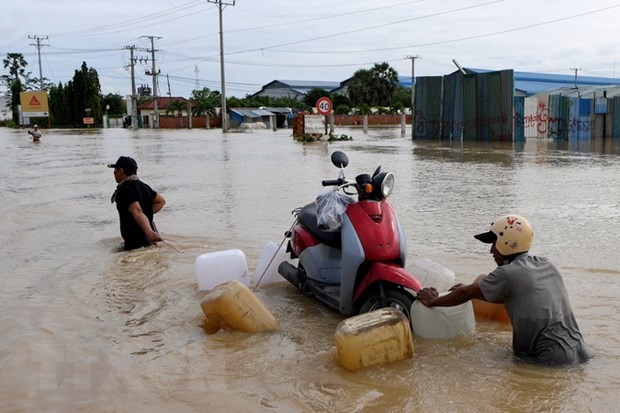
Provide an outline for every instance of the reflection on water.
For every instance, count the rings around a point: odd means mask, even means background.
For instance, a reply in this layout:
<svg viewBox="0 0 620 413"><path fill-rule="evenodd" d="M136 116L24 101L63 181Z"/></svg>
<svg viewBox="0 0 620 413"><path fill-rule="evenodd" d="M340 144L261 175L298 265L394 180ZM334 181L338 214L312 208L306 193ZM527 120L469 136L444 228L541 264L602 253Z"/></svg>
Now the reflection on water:
<svg viewBox="0 0 620 413"><path fill-rule="evenodd" d="M618 283L620 275L617 240L620 229L619 140L563 141L533 140L519 143L412 141L397 129L343 129L354 141L303 144L293 141L288 130L223 135L217 130L49 130L37 146L21 131L0 129L0 176L3 198L0 208L0 241L6 246L0 259L4 271L0 278L0 395L3 411L89 412L248 411L290 412L339 411L614 411L620 399L615 389L620 379L616 366L620 358ZM430 258L454 270L460 282L494 268L488 248L472 238L498 215L513 211L527 215L536 230L535 253L551 258L562 271L577 318L594 358L586 365L554 369L516 362L511 355L511 332L480 322L474 335L443 341L415 339L415 357L392 365L347 372L337 363L334 334L341 317L284 283L258 287L256 293L281 325L275 333L251 335L227 330L208 336L202 327L201 293L196 291L194 259L205 252L236 248L245 251L251 275L264 246L270 241L280 242L293 220L291 210L312 200L322 188L319 181L338 177L328 158L334 150L344 150L349 157L348 178L380 166L396 176L396 189L390 199L404 227L410 254ZM156 217L157 225L171 245L121 253L117 212L108 200L116 184L106 164L124 154L137 158L141 178L167 198L166 207Z"/></svg>

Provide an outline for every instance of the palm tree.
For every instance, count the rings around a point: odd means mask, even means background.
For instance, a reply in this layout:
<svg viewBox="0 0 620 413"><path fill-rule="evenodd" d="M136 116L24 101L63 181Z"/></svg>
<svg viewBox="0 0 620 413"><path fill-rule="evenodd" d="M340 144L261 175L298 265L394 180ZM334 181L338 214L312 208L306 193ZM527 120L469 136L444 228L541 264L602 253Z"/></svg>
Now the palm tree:
<svg viewBox="0 0 620 413"><path fill-rule="evenodd" d="M7 87L10 97L10 108L12 112L12 118L14 122L19 123L19 118L18 107L20 103L20 93L25 89L21 80L23 77L27 82L28 74L24 71L28 64L21 53L7 53L7 57L3 59L3 65L5 69L9 68L9 75L3 75L2 80Z"/></svg>
<svg viewBox="0 0 620 413"><path fill-rule="evenodd" d="M373 87L376 93L377 100L376 104L382 106L390 106L398 88L398 74L396 70L389 66L389 64L384 62L380 64L375 64L371 70Z"/></svg>
<svg viewBox="0 0 620 413"><path fill-rule="evenodd" d="M183 111L186 111L187 107L187 102L185 102L181 100L173 100L175 101L171 101L167 108L166 113L168 115L172 113L178 116L179 118L179 127L182 127L182 119Z"/></svg>
<svg viewBox="0 0 620 413"><path fill-rule="evenodd" d="M210 122L209 116L216 116L216 108L220 106L221 102L221 96L219 91L212 91L206 87L201 90L194 90L191 97L192 101L192 114L195 116L206 116L206 127L209 128Z"/></svg>

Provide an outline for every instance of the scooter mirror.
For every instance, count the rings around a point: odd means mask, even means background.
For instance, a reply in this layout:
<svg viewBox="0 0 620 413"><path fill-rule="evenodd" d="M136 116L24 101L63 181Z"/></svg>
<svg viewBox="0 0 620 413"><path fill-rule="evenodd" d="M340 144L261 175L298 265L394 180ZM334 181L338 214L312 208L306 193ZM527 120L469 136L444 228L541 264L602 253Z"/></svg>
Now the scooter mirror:
<svg viewBox="0 0 620 413"><path fill-rule="evenodd" d="M331 156L331 160L334 165L339 168L344 168L348 165L349 161L348 158L344 152L340 151L334 151Z"/></svg>

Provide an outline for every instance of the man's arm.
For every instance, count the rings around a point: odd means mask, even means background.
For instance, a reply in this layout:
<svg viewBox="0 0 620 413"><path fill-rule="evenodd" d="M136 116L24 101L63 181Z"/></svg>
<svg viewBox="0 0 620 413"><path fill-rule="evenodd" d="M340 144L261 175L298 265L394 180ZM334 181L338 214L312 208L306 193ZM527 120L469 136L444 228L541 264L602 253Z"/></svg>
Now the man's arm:
<svg viewBox="0 0 620 413"><path fill-rule="evenodd" d="M143 231L145 235L150 242L163 241L160 235L156 232L152 230L149 220L143 212L140 206L139 202L135 201L128 208L134 219L138 224Z"/></svg>
<svg viewBox="0 0 620 413"><path fill-rule="evenodd" d="M166 202L163 196L162 196L158 193L155 197L152 202L152 206L153 212L154 214L158 212L162 209Z"/></svg>
<svg viewBox="0 0 620 413"><path fill-rule="evenodd" d="M486 301L482 292L479 287L479 281L477 280L472 283L467 285L460 285L453 289L447 294L439 297L437 290L433 288L426 288L418 292L417 298L425 305L429 307L438 306L455 306L466 302L474 298Z"/></svg>

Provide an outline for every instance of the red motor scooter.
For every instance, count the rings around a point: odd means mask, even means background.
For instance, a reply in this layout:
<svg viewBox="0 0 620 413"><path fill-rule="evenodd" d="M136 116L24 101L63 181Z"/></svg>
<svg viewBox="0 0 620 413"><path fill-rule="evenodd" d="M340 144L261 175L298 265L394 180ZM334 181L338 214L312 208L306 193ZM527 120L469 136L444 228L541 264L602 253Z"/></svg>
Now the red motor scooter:
<svg viewBox="0 0 620 413"><path fill-rule="evenodd" d="M322 185L334 187L340 197L350 198L341 204L343 213L335 219L340 229L328 231L323 230L325 225L323 206L312 203L293 211L297 220L285 235L290 239L286 248L291 258L299 258L297 267L286 261L279 264L278 271L282 276L306 295L314 296L320 301L344 315L350 316L386 307L396 307L410 319L410 310L416 294L422 287L419 281L405 269L407 247L403 230L391 205L386 200L394 188L394 176L388 172L382 172L379 166L372 175L360 173L353 182L345 179L344 170L349 161L344 152L336 151L331 156L332 163L340 169L339 179L322 181ZM357 200L344 195L357 195Z"/></svg>

